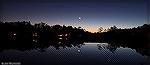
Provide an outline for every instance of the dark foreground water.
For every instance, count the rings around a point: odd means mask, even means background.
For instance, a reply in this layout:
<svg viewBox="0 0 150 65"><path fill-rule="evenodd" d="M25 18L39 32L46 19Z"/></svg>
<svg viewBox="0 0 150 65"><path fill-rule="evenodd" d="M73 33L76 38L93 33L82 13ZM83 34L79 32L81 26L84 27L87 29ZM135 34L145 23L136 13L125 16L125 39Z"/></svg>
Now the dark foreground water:
<svg viewBox="0 0 150 65"><path fill-rule="evenodd" d="M19 51L14 49L10 50L4 50L0 52L0 57L1 65L5 63L15 63L19 62L20 64L21 65L150 65L150 56L142 54L143 53L150 53L150 51L149 49L143 50L143 48L141 52L141 49L137 50L138 49L133 49L125 47L120 47L110 46L109 44L105 43L84 43L84 45L77 47L78 46L72 47L68 47L64 48L62 47L58 47L61 49L56 49L55 47L51 46L42 50L36 49L24 51ZM12 65L10 64L4 64L7 65Z"/></svg>

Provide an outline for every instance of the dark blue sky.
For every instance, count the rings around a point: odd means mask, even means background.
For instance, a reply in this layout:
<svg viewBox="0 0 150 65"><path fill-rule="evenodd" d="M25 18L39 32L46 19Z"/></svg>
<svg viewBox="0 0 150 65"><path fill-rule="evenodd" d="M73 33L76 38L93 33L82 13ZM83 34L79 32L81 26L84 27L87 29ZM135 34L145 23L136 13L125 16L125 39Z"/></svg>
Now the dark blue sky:
<svg viewBox="0 0 150 65"><path fill-rule="evenodd" d="M93 32L97 31L98 27L102 27L107 28L112 26L115 25L120 28L127 28L136 27L145 24L147 20L147 1L149 0L2 0L1 3L2 4L0 8L1 8L1 12L0 19L2 21L31 21L32 23L36 23L43 22L47 23L50 25L60 24L61 25L70 25L78 27L79 26L86 29L87 30ZM78 17L81 17L81 22L78 22Z"/></svg>

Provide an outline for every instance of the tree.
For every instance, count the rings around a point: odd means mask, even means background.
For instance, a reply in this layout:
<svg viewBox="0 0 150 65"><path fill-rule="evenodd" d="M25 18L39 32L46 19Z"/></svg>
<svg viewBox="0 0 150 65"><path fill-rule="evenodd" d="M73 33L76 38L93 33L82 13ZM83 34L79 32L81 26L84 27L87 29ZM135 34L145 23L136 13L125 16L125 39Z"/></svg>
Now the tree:
<svg viewBox="0 0 150 65"><path fill-rule="evenodd" d="M110 30L114 30L119 29L115 26L111 27L110 26Z"/></svg>
<svg viewBox="0 0 150 65"><path fill-rule="evenodd" d="M99 27L98 29L98 33L99 31L100 33L104 30L103 27Z"/></svg>

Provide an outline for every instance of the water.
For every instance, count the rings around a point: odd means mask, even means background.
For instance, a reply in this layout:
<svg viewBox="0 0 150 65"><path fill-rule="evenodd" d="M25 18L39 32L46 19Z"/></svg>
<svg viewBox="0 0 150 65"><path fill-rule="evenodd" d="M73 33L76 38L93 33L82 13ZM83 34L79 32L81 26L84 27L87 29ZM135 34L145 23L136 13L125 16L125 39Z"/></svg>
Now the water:
<svg viewBox="0 0 150 65"><path fill-rule="evenodd" d="M59 49L57 49L53 46L49 46L48 48L40 49L34 49L30 50L20 51L16 49L10 49L4 50L0 52L0 59L1 63L4 62L20 62L21 64L22 65L150 65L150 56L141 54L141 53L137 51L140 51L136 49L132 49L127 47L121 47L112 46L107 43L84 43L84 45L68 47L59 47Z"/></svg>

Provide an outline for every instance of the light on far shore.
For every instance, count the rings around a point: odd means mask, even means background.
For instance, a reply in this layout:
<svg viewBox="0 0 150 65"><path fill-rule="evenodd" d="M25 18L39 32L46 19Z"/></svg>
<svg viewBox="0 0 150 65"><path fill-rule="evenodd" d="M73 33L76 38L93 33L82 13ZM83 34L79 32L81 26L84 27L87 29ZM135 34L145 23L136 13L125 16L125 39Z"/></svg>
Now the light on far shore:
<svg viewBox="0 0 150 65"><path fill-rule="evenodd" d="M16 33L12 34L15 36L16 36Z"/></svg>

